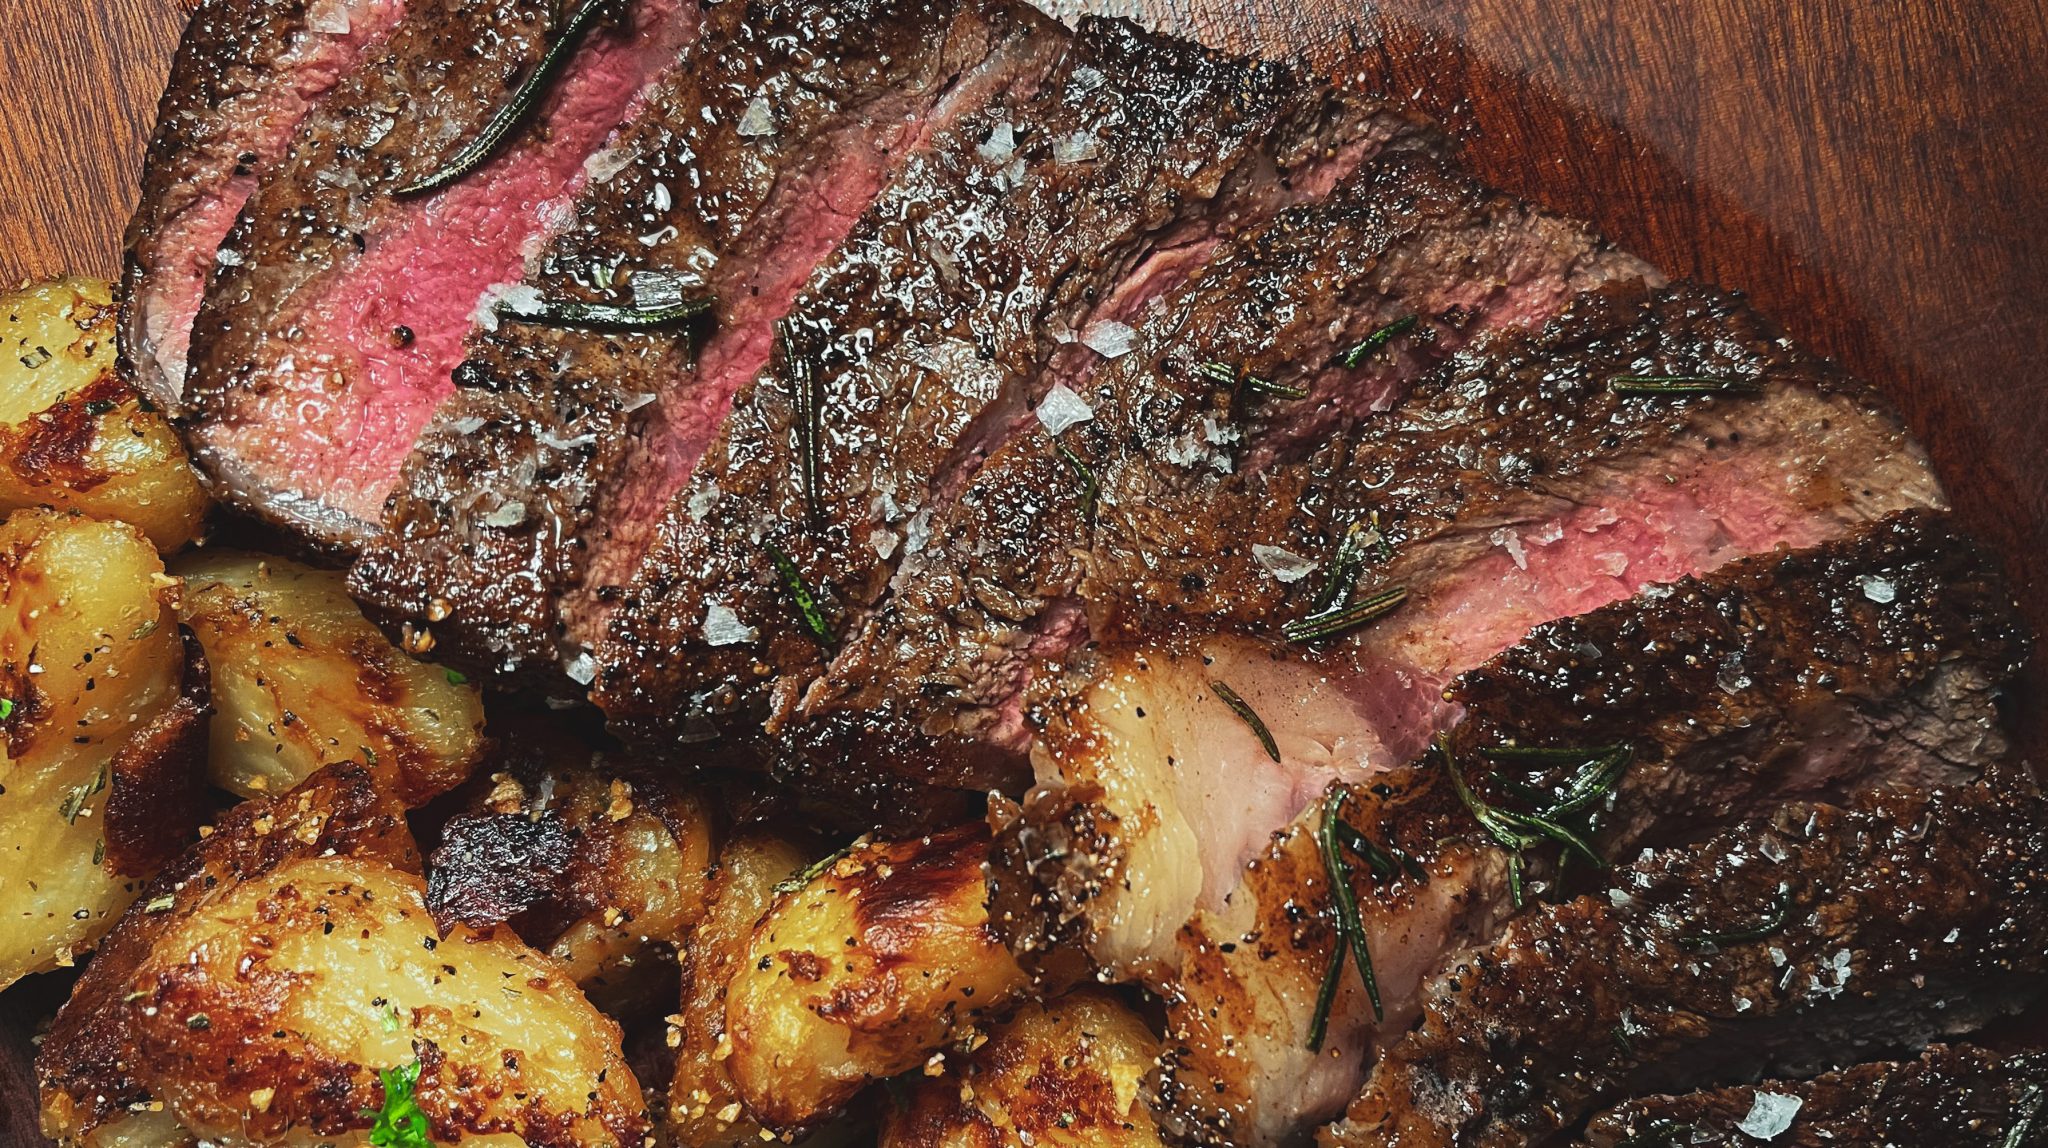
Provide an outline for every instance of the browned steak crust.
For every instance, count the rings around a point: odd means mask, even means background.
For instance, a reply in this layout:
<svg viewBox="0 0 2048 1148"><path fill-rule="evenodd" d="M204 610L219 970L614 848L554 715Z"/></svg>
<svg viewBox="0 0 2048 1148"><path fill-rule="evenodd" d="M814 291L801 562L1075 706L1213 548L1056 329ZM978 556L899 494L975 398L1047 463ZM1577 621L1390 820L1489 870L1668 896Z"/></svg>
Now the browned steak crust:
<svg viewBox="0 0 2048 1148"><path fill-rule="evenodd" d="M1598 1108L1630 1094L1688 1089L1755 1075L1802 1075L1972 1030L2036 997L2048 983L2048 957L2038 940L2048 923L2048 804L2031 785L2010 779L1933 793L1889 794L1850 809L1797 804L1696 847L1651 855L1618 873L1611 892L1540 910L1511 924L1495 942L1455 961L1430 983L1422 1025L1387 1053L1344 1121L1324 1132L1325 1145L1522 1145L1550 1143Z"/></svg>
<svg viewBox="0 0 2048 1148"><path fill-rule="evenodd" d="M1630 1101L1593 1119L1583 1141L1595 1148L1654 1148L1661 1145L1686 1145L1701 1148L1751 1148L1762 1139L1781 1148L1833 1148L1844 1145L1894 1145L1903 1148L2004 1148L2027 1144L2048 1125L2048 1053L2034 1051L2003 1054L1969 1046L1936 1046L1914 1061L1869 1063L1804 1081L1781 1081ZM1787 1127L1767 1137L1744 1132L1744 1124L1763 1133L1774 1126L1771 1109L1788 1107L1787 1097L1798 1101Z"/></svg>

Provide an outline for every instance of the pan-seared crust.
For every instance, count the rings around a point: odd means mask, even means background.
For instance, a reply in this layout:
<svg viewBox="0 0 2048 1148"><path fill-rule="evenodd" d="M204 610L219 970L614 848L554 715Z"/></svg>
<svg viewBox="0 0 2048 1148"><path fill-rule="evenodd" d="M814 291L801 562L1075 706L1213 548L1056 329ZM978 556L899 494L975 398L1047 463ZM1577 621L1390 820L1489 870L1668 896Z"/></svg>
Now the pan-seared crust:
<svg viewBox="0 0 2048 1148"><path fill-rule="evenodd" d="M2048 801L2008 779L1930 794L1886 794L1855 808L1797 805L1694 847L1651 855L1619 873L1610 892L1539 910L1511 924L1491 944L1457 959L1429 983L1422 1026L1386 1054L1344 1121L1323 1133L1328 1147L1543 1144L1604 1104L1631 1094L1709 1085L1757 1072L1794 1075L1967 1032L2048 989L2048 958L2038 942L2048 918Z"/></svg>
<svg viewBox="0 0 2048 1148"><path fill-rule="evenodd" d="M195 837L211 805L207 781L208 722L213 712L209 666L198 641L188 627L180 626L184 662L177 701L145 724L109 759L109 793L102 811L106 845L105 862L112 871L128 876L149 877L178 856Z"/></svg>
<svg viewBox="0 0 2048 1148"><path fill-rule="evenodd" d="M2042 1090L2048 1082L2048 1055L2041 1052L2000 1053L1968 1046L1936 1046L1914 1061L1867 1063L1805 1081L1783 1081L1632 1100L1593 1119L1583 1137L1591 1148L1667 1144L1712 1148L1751 1148L1762 1138L1778 1148L1835 1148L1842 1145L1941 1146L1945 1148L2006 1148L2027 1127L2039 1125ZM1783 1131L1764 1137L1772 1121L1754 1116L1759 1095L1765 1098L1765 1112L1798 1101ZM1757 1136L1743 1130L1745 1123L1759 1132Z"/></svg>

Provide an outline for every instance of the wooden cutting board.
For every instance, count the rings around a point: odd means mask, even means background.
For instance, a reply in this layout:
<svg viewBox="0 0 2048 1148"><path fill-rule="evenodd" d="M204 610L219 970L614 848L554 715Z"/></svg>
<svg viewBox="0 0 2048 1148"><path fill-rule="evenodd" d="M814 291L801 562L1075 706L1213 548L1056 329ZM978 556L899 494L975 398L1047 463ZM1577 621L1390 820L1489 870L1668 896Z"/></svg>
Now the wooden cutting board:
<svg viewBox="0 0 2048 1148"><path fill-rule="evenodd" d="M1066 7L1144 13L1217 45L1278 55L1305 49L1337 78L1412 97L1460 132L1475 166L1488 180L1555 209L1593 219L1608 236L1668 269L1747 291L1794 336L1837 358L1890 393L1932 452L1966 523L2004 554L2037 631L2048 634L2048 221L2048 11L2039 0L1612 0L1598 5L1539 0L1389 0L1376 8L1333 0L1126 0ZM182 17L175 0L0 0L0 281L70 270L113 275L142 147ZM33 1105L25 1073L26 1034L46 1004L31 986L0 996L0 1148L33 1144ZM2036 752L2048 744L2030 705L2021 705ZM2038 669L2031 697L2048 698Z"/></svg>

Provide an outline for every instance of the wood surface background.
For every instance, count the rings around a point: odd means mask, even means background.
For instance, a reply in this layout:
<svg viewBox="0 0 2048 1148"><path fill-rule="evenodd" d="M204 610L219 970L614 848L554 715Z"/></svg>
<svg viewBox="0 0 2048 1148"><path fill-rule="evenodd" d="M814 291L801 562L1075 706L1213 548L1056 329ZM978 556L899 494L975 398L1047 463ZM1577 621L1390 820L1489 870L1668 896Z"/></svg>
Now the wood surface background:
<svg viewBox="0 0 2048 1148"><path fill-rule="evenodd" d="M1792 334L1886 389L1929 447L1965 521L2004 555L2038 632L2048 633L2048 229L2048 17L2040 0L1388 0L1372 8L1341 0L1129 0L1077 6L1145 15L1219 45L1280 55L1305 50L1342 78L1416 99L1462 134L1475 167L1491 181L1553 208L1592 219L1611 237L1669 269L1747 291ZM176 0L0 0L0 281L70 270L113 275L146 134L183 14ZM30 984L0 996L0 1148L33 1144L33 1105L22 1059L26 1037L60 986ZM2023 698L2018 710L2039 760L2043 724ZM2048 697L2038 668L2030 699Z"/></svg>

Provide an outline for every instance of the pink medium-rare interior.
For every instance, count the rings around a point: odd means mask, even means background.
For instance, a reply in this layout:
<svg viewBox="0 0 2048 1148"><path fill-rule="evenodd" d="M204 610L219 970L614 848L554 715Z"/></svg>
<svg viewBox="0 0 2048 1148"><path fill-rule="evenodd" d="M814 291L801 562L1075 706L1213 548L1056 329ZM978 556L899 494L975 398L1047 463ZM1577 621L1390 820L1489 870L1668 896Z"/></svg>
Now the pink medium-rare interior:
<svg viewBox="0 0 2048 1148"><path fill-rule="evenodd" d="M319 20L309 11L308 24L274 65L273 82L220 104L214 144L234 153L215 157L223 176L217 184L165 188L165 196L181 203L159 224L153 248L158 261L141 281L134 300L153 373L145 363L144 384L167 409L176 410L181 399L192 328L219 248L257 182L257 174L284 153L294 130L311 109L404 14L403 0L331 0L312 9L326 12Z"/></svg>
<svg viewBox="0 0 2048 1148"><path fill-rule="evenodd" d="M697 23L675 0L646 0L634 6L635 24L630 33L594 32L558 80L542 113L512 147L440 193L401 203L392 226L372 236L364 254L336 270L297 318L306 336L272 379L275 403L290 410L290 418L263 419L238 436L237 447L258 472L292 475L302 492L367 524L376 522L416 437L439 402L453 392L451 372L464 356L464 338L495 289L519 282L527 255L569 219L568 202L584 182L583 161L633 109L654 76L673 59ZM275 435L277 426L296 426L297 434Z"/></svg>

